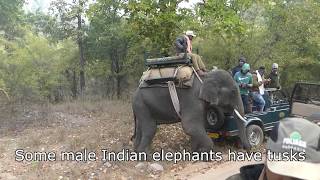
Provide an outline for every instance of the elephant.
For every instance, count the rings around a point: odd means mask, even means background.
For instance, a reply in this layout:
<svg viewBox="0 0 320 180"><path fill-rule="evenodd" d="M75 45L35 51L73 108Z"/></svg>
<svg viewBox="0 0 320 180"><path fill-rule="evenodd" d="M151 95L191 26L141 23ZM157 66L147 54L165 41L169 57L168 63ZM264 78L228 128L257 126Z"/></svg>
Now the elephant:
<svg viewBox="0 0 320 180"><path fill-rule="evenodd" d="M205 75L200 78L204 81L202 83L198 78L194 78L192 87L188 88L177 88L177 93L180 105L180 118L175 110L171 100L168 88L162 87L137 88L133 96L132 106L135 124L134 134L132 138L134 141L134 150L138 152L147 152L156 132L157 125L164 124L176 123L181 121L184 132L191 137L191 147L192 151L201 152L208 152L213 149L213 141L208 137L205 126L206 122L206 112L209 107L217 107L225 113L232 113L235 108L241 115L244 115L244 110L238 86L228 72L224 70L215 70L205 74ZM249 144L246 137L245 127L245 123L236 118L236 122L239 130L239 136L245 148L249 148Z"/></svg>

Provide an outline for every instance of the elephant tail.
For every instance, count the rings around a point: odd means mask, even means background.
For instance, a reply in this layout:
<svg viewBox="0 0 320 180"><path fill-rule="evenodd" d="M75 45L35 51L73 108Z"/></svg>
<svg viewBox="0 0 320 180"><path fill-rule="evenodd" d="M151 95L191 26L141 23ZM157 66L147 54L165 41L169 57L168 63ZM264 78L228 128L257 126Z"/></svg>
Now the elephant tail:
<svg viewBox="0 0 320 180"><path fill-rule="evenodd" d="M136 136L137 124L136 120L136 116L134 114L134 132L130 139L132 142L134 140Z"/></svg>

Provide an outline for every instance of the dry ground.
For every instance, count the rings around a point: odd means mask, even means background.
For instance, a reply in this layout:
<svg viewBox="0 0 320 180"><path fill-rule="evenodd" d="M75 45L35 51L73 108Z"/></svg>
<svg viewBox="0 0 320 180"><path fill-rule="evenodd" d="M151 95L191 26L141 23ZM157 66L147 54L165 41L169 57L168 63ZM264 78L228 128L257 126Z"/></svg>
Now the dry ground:
<svg viewBox="0 0 320 180"><path fill-rule="evenodd" d="M224 162L180 162L177 164L170 162L157 162L165 168L160 172L154 172L147 168L143 169L136 168L137 162L114 162L106 163L100 160L83 162L69 161L60 161L58 157L62 151L80 151L84 149L96 152L97 156L100 157L101 149L105 149L115 151L119 151L123 149L132 149L132 143L129 141L133 131L133 121L130 102L108 100L84 101L69 102L61 104L42 104L32 105L26 104L22 105L12 104L0 105L0 179L186 179L190 175L196 172L201 173ZM173 151L190 150L190 140L188 136L184 134L180 124L164 125L159 127L152 146L152 151L163 149ZM29 152L39 151L44 152L56 152L58 161L53 162L19 162L15 161L15 149L22 149ZM231 144L220 144L217 149L224 152L229 148L234 149ZM186 171L182 177L181 174L182 170Z"/></svg>

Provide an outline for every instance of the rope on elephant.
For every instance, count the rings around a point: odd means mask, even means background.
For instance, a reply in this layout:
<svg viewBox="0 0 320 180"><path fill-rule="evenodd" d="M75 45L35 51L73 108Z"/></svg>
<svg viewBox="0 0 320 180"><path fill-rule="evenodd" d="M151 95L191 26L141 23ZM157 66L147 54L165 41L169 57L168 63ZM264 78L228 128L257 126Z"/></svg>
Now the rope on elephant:
<svg viewBox="0 0 320 180"><path fill-rule="evenodd" d="M180 68L181 70L181 68L185 66L180 66L176 68L173 76L176 78L177 74Z"/></svg>
<svg viewBox="0 0 320 180"><path fill-rule="evenodd" d="M176 89L175 84L173 81L168 81L168 86L171 99L172 102L175 110L179 118L182 119L181 116L180 111L180 107L179 98L178 98Z"/></svg>
<svg viewBox="0 0 320 180"><path fill-rule="evenodd" d="M196 71L193 66L191 66L194 72L201 83L203 83L202 79L200 77Z"/></svg>

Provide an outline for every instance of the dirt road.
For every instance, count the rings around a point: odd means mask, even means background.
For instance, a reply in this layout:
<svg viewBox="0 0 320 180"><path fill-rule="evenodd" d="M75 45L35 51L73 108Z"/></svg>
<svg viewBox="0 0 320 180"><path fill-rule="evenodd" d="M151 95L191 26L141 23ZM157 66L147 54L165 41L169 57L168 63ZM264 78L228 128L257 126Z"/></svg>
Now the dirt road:
<svg viewBox="0 0 320 180"><path fill-rule="evenodd" d="M241 167L245 165L261 163L262 162L248 161L243 161L241 162L226 162L219 165L218 167L209 169L209 170L201 174L197 173L190 176L188 179L193 180L202 180L221 179L225 179L235 174L239 173L240 166Z"/></svg>
<svg viewBox="0 0 320 180"><path fill-rule="evenodd" d="M151 166L152 162L144 163L148 165L140 169L137 166L140 162L132 161L121 161L105 162L100 159L101 149L106 149L110 151L118 152L124 149L132 149L132 144L130 141L133 131L133 121L130 103L118 101L99 101L79 101L53 105L51 104L34 105L30 104L24 104L5 107L1 106L0 121L0 179L112 179L163 179L162 177L174 170L178 171L182 169L193 162L180 162L176 164L164 161ZM180 124L159 126L158 131L154 139L152 151L159 151L162 149L173 152L185 150L190 151L190 141L189 136L185 135ZM61 161L58 157L56 161L27 161L17 162L15 152L18 149L22 149L26 152L30 153L39 152L54 152L59 158L60 152L79 152L85 149L96 153L98 158L96 161L75 161L77 160ZM221 150L225 150L227 146L221 146ZM159 170L150 167L158 167Z"/></svg>
<svg viewBox="0 0 320 180"><path fill-rule="evenodd" d="M19 162L15 161L15 149L22 149L29 152L43 151L46 152L61 152L70 151L77 152L85 149L98 153L103 149L107 149L111 151L119 151L123 149L132 149L132 142L130 142L130 138L133 132L133 123L130 103L117 101L88 101L72 102L54 105L47 104L41 105L22 105L7 107L1 107L0 120L0 179L52 179L56 180L73 179L119 179L123 180L146 179L223 179L238 172L242 165L258 162L232 162L226 161L204 162L197 162L181 161L176 164L164 161L160 162L145 162L143 166L137 162L125 161L119 162L104 162L100 160L83 162L73 161L67 161L41 162L34 161L26 162ZM178 124L159 126L152 145L152 151L159 151L162 149L173 152L185 150L190 151L190 139L183 131L180 123ZM236 151L240 151L234 144L225 142L215 144L216 151L221 151L224 155L230 149ZM262 147L256 151L261 151L265 148Z"/></svg>

